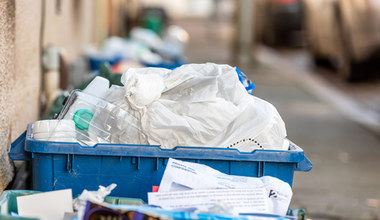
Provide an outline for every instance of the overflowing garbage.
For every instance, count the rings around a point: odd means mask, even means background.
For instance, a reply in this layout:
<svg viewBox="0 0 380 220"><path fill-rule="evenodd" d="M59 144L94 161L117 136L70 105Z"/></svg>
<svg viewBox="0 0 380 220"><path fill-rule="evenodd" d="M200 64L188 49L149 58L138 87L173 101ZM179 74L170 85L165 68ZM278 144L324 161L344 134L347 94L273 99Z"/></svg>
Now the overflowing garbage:
<svg viewBox="0 0 380 220"><path fill-rule="evenodd" d="M84 49L83 54L86 59L81 61L78 68L72 68L71 77L71 84L60 88L60 78L68 80L67 71L65 73L57 72L70 64L61 64L60 60L66 60L64 53L59 52L64 50L55 46L51 46L47 47L43 59L45 72L44 76L45 88L45 106L43 119L51 119L62 107L62 101L67 94L68 89L84 89L87 84L96 76L100 76L108 79L112 85L120 85L121 74L130 68L155 67L173 69L187 63L184 53L190 38L186 30L179 26L172 25L160 28L160 32L146 24L147 27L136 27L131 30L127 37L111 36L108 38L98 47L87 45Z"/></svg>
<svg viewBox="0 0 380 220"><path fill-rule="evenodd" d="M132 144L149 145L159 145L163 148L170 149L177 146L188 146L234 148L242 152L250 152L256 149L276 149L287 150L290 144L285 140L286 132L284 123L274 106L267 102L248 93L245 87L240 81L236 69L228 65L221 65L210 63L204 64L187 64L172 70L161 68L130 68L121 77L122 86L110 85L108 80L97 76L83 91L74 91L70 96L56 122L36 122L34 139L64 141L71 139L87 146L92 146L98 143ZM49 139L45 136L41 139L41 128L49 132ZM56 138L65 135L64 139Z"/></svg>
<svg viewBox="0 0 380 220"><path fill-rule="evenodd" d="M136 65L152 67L175 68L185 63L184 52L189 40L189 35L184 29L179 26L172 25L166 29L162 37L152 30L140 27L136 27L131 30L129 38L124 38L113 36L105 40L99 49L93 48L87 48L85 53L89 60L91 70L99 70L99 65L104 62L108 62L112 65L116 65L127 62L131 65ZM118 71L124 71L122 68Z"/></svg>
<svg viewBox="0 0 380 220"><path fill-rule="evenodd" d="M309 171L312 165L299 147L289 142L284 122L274 106L270 103L253 95L255 84L238 68L223 64L208 63L188 65L183 53L189 41L189 34L180 26L157 27L152 28L134 27L126 38L113 36L105 40L99 48L87 48L85 54L92 72L70 92L55 91L47 98L50 111L43 120L32 122L25 132L12 144L9 154L13 160L29 160L33 169L32 188L37 191L5 191L0 197L0 216L11 216L23 219L134 219L294 219L303 216L303 211L289 209L292 193L293 171ZM54 74L58 74L56 67Z"/></svg>
<svg viewBox="0 0 380 220"><path fill-rule="evenodd" d="M113 37L106 41L101 52L92 54L93 68L99 68L99 73L74 90L65 98L62 108L54 119L42 120L32 123L24 140L20 139L15 145L22 147L14 152L22 154L19 158L30 158L29 153L33 154L33 164L36 168L33 181L34 189L53 190L49 192L39 192L17 197L18 210L11 215L23 217L36 217L40 219L140 219L144 217L151 219L289 219L289 207L292 195L291 185L294 170L306 171L311 169L311 163L303 154L303 150L294 146L287 140L285 125L275 106L251 94L256 85L238 68L227 65L211 63L197 64L167 63L180 60L185 43L176 40L182 31L175 28L162 39L149 30L137 28L132 31L130 40ZM124 68L119 66L121 60L132 60L147 67L129 67L121 74L113 74L112 68ZM107 201L113 191L118 195L130 195L133 190L136 197L127 199L125 203L117 204ZM169 153L177 158L204 159L200 164L171 158L167 160ZM100 185L98 190L93 190L94 184L101 184L118 183L104 187ZM107 59L111 65L116 58L113 67L100 63ZM268 154L255 154L256 150L263 151L270 150ZM215 154L206 157L199 154L211 153ZM268 165L262 166L260 161L267 161ZM40 180L53 179L52 183ZM284 151L287 155L276 156ZM249 169L258 174L250 174ZM79 189L83 191L78 197ZM46 207L52 207L45 212ZM295 155L289 159L290 154Z"/></svg>
<svg viewBox="0 0 380 220"><path fill-rule="evenodd" d="M115 187L120 187L113 183L107 187L102 186L96 191L85 190L77 197L73 199L71 189L67 189L48 192L21 193L15 199L18 207L16 212L12 212L13 216L33 218L38 218L42 220L55 219L112 219L116 218L127 219L142 219L138 217L145 216L153 219L260 219L288 219L287 214L292 194L291 187L286 183L276 178L268 176L257 178L227 175L204 165L177 160L169 159L168 164L157 192L149 192L149 199L148 204L142 203L137 199L129 198L118 204L108 198ZM12 209L9 196L0 197L1 215Z"/></svg>
<svg viewBox="0 0 380 220"><path fill-rule="evenodd" d="M292 195L291 185L294 170L309 171L312 165L299 147L292 145L286 138L285 124L273 105L250 94L255 86L239 69L226 65L206 63L202 64L186 64L173 69L151 67L131 68L124 72L116 83L100 76L95 77L81 90L75 90L66 98L63 108L55 119L37 121L31 124L24 138L20 137L11 148L10 155L15 152L16 158L29 159L28 152L33 154L34 178L35 189L54 190L49 192L17 197L19 208L15 216L37 217L41 219L139 219L145 217L155 219L289 219L289 207ZM136 195L132 203L112 204L105 201L114 189L116 195ZM100 186L96 192L85 188L115 180L109 187ZM199 164L171 158L167 155L193 160L204 159ZM144 204L135 205L136 199L145 199ZM55 207L46 212L41 211L47 206ZM79 189L86 189L73 200ZM52 178L54 182L40 181ZM264 153L255 154L256 150ZM49 203L49 198L55 201Z"/></svg>

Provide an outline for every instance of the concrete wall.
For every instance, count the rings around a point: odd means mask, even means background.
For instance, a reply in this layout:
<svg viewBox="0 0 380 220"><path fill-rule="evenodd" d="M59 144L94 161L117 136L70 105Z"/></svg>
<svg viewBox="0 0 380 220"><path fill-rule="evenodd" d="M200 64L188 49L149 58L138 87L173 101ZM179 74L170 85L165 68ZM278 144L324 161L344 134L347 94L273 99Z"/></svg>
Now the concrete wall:
<svg viewBox="0 0 380 220"><path fill-rule="evenodd" d="M45 46L52 43L65 49L70 61L80 57L83 46L89 44L97 44L108 35L107 24L104 20L108 17L107 1L99 0L94 1L88 0L0 0L0 125L0 193L12 178L12 167L7 155L9 144L24 131L28 123L38 120L40 108L40 97L42 76L40 62L41 49Z"/></svg>
<svg viewBox="0 0 380 220"><path fill-rule="evenodd" d="M16 21L14 50L15 52L15 64L14 69L11 73L11 78L13 79L12 94L13 108L11 114L12 128L11 133L12 141L25 130L27 123L31 122L37 119L39 115L39 102L41 77L40 62L40 35L41 13L41 1L20 1L15 1L15 21Z"/></svg>
<svg viewBox="0 0 380 220"><path fill-rule="evenodd" d="M15 6L14 2L4 1L6 0L0 0L0 72L0 178L0 191L6 186L11 179L13 171L7 156L7 147L11 140L11 124L12 119L11 114L13 110L12 107L12 100L10 96L13 90L14 80L15 54L15 50L14 46L15 42Z"/></svg>
<svg viewBox="0 0 380 220"><path fill-rule="evenodd" d="M61 0L61 5L57 6L56 1L46 0L45 23L45 29L43 38L44 42L44 46L51 44L61 47L65 49L70 59L75 59L81 55L81 51L86 44L91 44L95 43L94 28L95 30L95 16L96 18L95 9L96 9L95 5L96 1L88 0Z"/></svg>

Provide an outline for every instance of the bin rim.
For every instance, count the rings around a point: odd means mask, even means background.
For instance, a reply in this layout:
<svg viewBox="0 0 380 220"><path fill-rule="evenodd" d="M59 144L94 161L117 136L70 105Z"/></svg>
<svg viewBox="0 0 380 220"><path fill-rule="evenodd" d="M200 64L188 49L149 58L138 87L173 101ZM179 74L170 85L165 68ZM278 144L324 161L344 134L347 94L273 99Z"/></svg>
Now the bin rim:
<svg viewBox="0 0 380 220"><path fill-rule="evenodd" d="M125 156L140 157L170 158L171 157L179 159L210 160L226 160L245 161L280 162L297 163L305 160L304 150L289 140L289 150L265 150L257 149L251 152L240 152L236 149L230 148L204 147L192 147L178 146L172 149L161 149L159 145L114 144L102 143L97 144L91 147L87 146L83 146L75 142L63 142L41 141L32 139L32 124L29 124L27 128L24 150L31 153L52 154L88 155L105 156L117 156L121 157Z"/></svg>

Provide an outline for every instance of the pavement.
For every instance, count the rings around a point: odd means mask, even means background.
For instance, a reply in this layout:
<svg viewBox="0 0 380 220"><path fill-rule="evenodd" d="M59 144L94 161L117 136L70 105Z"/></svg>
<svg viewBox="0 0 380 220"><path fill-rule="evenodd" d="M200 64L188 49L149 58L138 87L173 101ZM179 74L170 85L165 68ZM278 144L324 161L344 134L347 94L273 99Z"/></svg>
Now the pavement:
<svg viewBox="0 0 380 220"><path fill-rule="evenodd" d="M291 208L305 208L309 219L380 219L380 175L377 169L380 168L380 136L375 132L378 128L378 115L373 111L358 104L355 100L340 93L337 89L309 73L314 71L298 63L302 60L302 56L297 58L263 47L257 47L253 53L255 58L250 64L238 66L256 85L253 95L268 101L276 107L286 124L289 139L298 145L304 150L306 155L313 163L313 169L309 172L295 172L293 184L293 195ZM184 20L175 22L187 29L191 36L191 40L186 54L190 63L209 62L232 64L234 55L231 51L231 41L234 29L232 25L227 22L222 22L195 20Z"/></svg>
<svg viewBox="0 0 380 220"><path fill-rule="evenodd" d="M380 215L379 201L380 197L380 176L377 169L380 165L380 137L367 128L349 118L336 107L323 99L318 97L322 96L309 85L317 82L306 82L301 75L293 76L292 72L296 70L275 65L263 70L255 68L246 69L247 74L254 80L257 86L254 95L264 99L275 105L283 118L287 127L288 137L303 149L308 158L313 162L313 169L307 173L296 172L294 177L293 196L291 207L296 208L305 208L311 219L378 219Z"/></svg>

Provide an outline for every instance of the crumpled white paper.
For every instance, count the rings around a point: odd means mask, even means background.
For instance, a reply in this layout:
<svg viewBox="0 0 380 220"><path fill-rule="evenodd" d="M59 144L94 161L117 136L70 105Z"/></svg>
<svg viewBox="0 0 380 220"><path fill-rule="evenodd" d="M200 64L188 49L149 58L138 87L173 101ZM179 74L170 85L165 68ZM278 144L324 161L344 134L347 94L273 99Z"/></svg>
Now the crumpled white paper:
<svg viewBox="0 0 380 220"><path fill-rule="evenodd" d="M96 203L103 203L106 196L110 194L113 189L116 188L117 185L113 183L113 184L110 185L106 187L100 185L98 190L96 191L89 191L85 189L81 194L81 195L76 198L73 203L74 209L78 211L78 219L82 219L85 209L87 201L90 201Z"/></svg>

